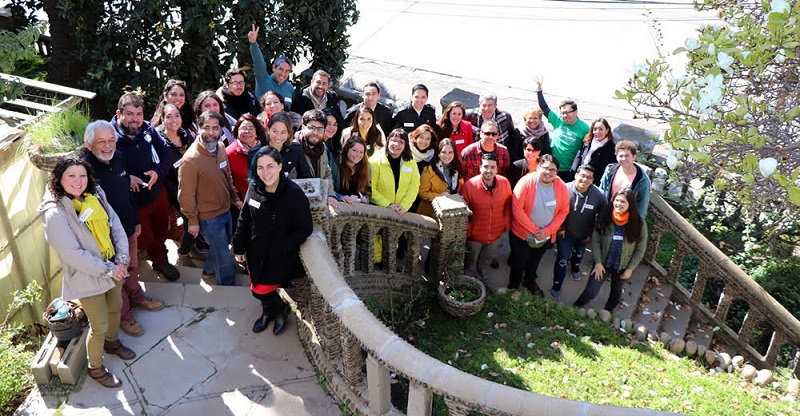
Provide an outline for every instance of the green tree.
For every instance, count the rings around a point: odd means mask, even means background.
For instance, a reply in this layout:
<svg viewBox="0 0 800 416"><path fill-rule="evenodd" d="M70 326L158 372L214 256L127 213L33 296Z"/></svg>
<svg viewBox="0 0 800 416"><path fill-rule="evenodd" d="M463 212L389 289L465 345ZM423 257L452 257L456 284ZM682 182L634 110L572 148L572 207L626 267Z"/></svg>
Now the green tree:
<svg viewBox="0 0 800 416"><path fill-rule="evenodd" d="M769 1L699 0L695 6L700 10L715 10L722 21L718 24L704 26L672 54L686 57L685 67L675 71L669 62L670 56L662 52L636 69L627 86L616 92L617 97L630 103L639 116L666 121L670 125L663 138L672 148L666 163L679 181L687 183L695 178L704 187L741 206L745 222L760 224L764 237L771 238L785 234L796 227L800 212L800 160L797 156L800 149L800 63L797 58L800 51L800 6L796 1L776 0Z"/></svg>
<svg viewBox="0 0 800 416"><path fill-rule="evenodd" d="M26 68L20 68L20 63L25 62L30 62L36 59L37 55L37 51L35 45L42 31L42 25L30 25L16 31L0 30L0 72L14 74ZM7 99L13 99L19 96L23 90L23 86L16 82L0 79L0 97L4 97Z"/></svg>

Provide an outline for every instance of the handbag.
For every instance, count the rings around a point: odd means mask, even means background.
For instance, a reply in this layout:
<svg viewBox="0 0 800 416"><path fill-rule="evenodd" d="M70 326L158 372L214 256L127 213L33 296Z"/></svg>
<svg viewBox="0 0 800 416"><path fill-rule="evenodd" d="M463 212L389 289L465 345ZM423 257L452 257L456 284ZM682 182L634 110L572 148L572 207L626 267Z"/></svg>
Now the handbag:
<svg viewBox="0 0 800 416"><path fill-rule="evenodd" d="M82 335L84 328L88 326L88 319L81 305L75 302L69 301L65 301L60 298L55 298L48 306L42 315L54 337L59 341L68 341L73 339Z"/></svg>

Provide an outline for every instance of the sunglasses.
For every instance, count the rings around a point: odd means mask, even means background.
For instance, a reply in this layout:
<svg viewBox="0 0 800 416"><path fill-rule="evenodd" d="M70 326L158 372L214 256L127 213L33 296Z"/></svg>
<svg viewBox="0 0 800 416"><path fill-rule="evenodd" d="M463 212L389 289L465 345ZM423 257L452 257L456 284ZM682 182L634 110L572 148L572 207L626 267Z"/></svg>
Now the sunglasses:
<svg viewBox="0 0 800 416"><path fill-rule="evenodd" d="M497 132L491 131L493 132L482 131L482 135L483 134L487 136L498 136L499 134L499 132Z"/></svg>

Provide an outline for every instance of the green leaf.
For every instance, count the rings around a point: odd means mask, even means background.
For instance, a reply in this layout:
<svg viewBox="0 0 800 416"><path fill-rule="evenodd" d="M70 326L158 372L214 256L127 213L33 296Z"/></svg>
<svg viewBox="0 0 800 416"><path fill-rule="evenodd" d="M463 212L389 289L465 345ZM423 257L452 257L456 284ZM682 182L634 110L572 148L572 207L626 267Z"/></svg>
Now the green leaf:
<svg viewBox="0 0 800 416"><path fill-rule="evenodd" d="M800 188L793 186L789 186L787 189L788 193L788 197L790 201L796 205L800 206Z"/></svg>
<svg viewBox="0 0 800 416"><path fill-rule="evenodd" d="M674 54L672 55L676 55L687 51L688 50L684 47L680 47L676 49L672 52Z"/></svg>
<svg viewBox="0 0 800 416"><path fill-rule="evenodd" d="M773 173L773 175L780 185L785 187L789 185L790 183L789 179L785 176L781 174L776 171L776 172Z"/></svg>
<svg viewBox="0 0 800 416"><path fill-rule="evenodd" d="M705 164L709 163L711 160L711 156L708 154L704 152L694 151L696 152L690 152L690 156L699 162Z"/></svg>
<svg viewBox="0 0 800 416"><path fill-rule="evenodd" d="M753 171L757 168L758 164L758 159L754 154L750 153L745 156L744 161L744 165L745 171L749 172Z"/></svg>
<svg viewBox="0 0 800 416"><path fill-rule="evenodd" d="M751 184L755 183L755 179L753 174L752 173L748 173L742 176L743 179L746 183Z"/></svg>

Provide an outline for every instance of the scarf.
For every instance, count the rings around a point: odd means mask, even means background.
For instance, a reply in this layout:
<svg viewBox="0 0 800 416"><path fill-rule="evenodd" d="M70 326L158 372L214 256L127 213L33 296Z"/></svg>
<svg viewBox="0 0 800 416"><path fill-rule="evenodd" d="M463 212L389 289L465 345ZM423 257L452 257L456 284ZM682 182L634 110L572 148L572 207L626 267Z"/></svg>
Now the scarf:
<svg viewBox="0 0 800 416"><path fill-rule="evenodd" d="M458 190L459 175L458 171L451 171L451 164L446 164L439 160L435 165L446 185L450 194L455 194Z"/></svg>
<svg viewBox="0 0 800 416"><path fill-rule="evenodd" d="M224 102L225 102L232 107L240 114L244 114L249 112L249 97L247 91L243 92L240 96L233 95L227 87L222 87L221 90ZM220 110L224 112L224 108Z"/></svg>
<svg viewBox="0 0 800 416"><path fill-rule="evenodd" d="M582 155L582 158L576 158L573 163L572 170L577 172L578 164L580 163L584 164L588 164L591 162L591 158L594 152L608 143L608 136L605 139L599 142L593 139L591 141L588 147L584 147Z"/></svg>
<svg viewBox="0 0 800 416"><path fill-rule="evenodd" d="M427 151L421 151L415 146L411 144L410 149L415 162L423 162L421 161L430 162L434 155L434 151L431 146Z"/></svg>
<svg viewBox="0 0 800 416"><path fill-rule="evenodd" d="M619 226L623 226L627 224L628 222L630 210L623 213L619 213L615 210L613 210L612 213L612 219L615 224Z"/></svg>
<svg viewBox="0 0 800 416"><path fill-rule="evenodd" d="M311 147L305 137L301 139L301 143L304 153L314 161L318 161L322 155L325 149L324 143L320 141L316 146Z"/></svg>
<svg viewBox="0 0 800 416"><path fill-rule="evenodd" d="M88 193L84 193L84 202L77 199L72 200L79 217L79 221L87 226L98 245L104 260L110 259L116 254L111 239L111 233L108 215L98 199L93 195Z"/></svg>
<svg viewBox="0 0 800 416"><path fill-rule="evenodd" d="M533 137L540 138L545 134L547 133L547 130L543 122L539 122L541 123L534 129L530 129L526 124L525 131L525 136L528 137Z"/></svg>

